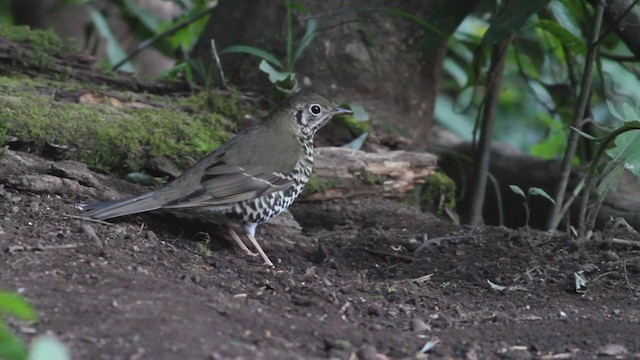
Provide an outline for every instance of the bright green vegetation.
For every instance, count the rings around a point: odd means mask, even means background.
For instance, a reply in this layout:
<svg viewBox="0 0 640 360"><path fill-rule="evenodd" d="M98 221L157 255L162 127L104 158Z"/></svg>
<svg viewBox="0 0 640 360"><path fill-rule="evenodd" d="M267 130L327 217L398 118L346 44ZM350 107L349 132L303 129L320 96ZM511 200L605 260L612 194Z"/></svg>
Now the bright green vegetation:
<svg viewBox="0 0 640 360"><path fill-rule="evenodd" d="M63 40L49 30L39 30L31 29L27 26L17 26L5 25L0 23L0 38L16 43L29 45L31 51L25 52L17 53L14 61L25 66L34 66L42 68L49 68L52 63L54 57L59 57L68 52L77 50L71 41Z"/></svg>
<svg viewBox="0 0 640 360"><path fill-rule="evenodd" d="M238 107L238 99L210 92L180 97L157 96L123 91L117 92L107 87L64 80L35 78L19 75L0 76L0 141L7 135L17 137L20 141L33 143L35 148L47 143L68 146L70 150L67 156L72 159L84 162L93 168L123 174L140 170L147 158L155 156L165 156L173 159L178 167L185 167L221 145L235 126L228 120L241 118L242 114ZM6 25L0 25L0 37L15 43L27 44L30 50L16 54L16 62L22 67L50 68L56 56L61 56L74 49L70 42L59 39L53 32ZM103 98L108 100L85 103L74 102L83 94L92 95L99 100ZM66 93L72 94L56 100L56 94ZM110 102L106 94L119 100L116 104ZM135 102L143 106L129 106L126 102Z"/></svg>
<svg viewBox="0 0 640 360"><path fill-rule="evenodd" d="M437 172L430 177L425 178L425 183L420 186L420 194L421 192L420 200L421 204L424 203L436 205L438 208L438 212L442 212L445 209L454 209L456 204L456 187L454 181L442 172Z"/></svg>
<svg viewBox="0 0 640 360"><path fill-rule="evenodd" d="M357 119L353 116L340 116L333 120L338 122L348 129L350 132L356 136L360 135L371 130L371 125L369 121L361 121Z"/></svg>
<svg viewBox="0 0 640 360"><path fill-rule="evenodd" d="M9 316L23 321L32 322L37 320L37 313L24 298L16 294L6 291L0 290L0 359L9 360L41 360L52 359L67 360L71 358L67 347L54 337L50 336L40 336L34 339L29 350L17 335L13 333L7 325L5 318Z"/></svg>
<svg viewBox="0 0 640 360"><path fill-rule="evenodd" d="M323 179L318 178L315 174L312 173L304 189L303 194L306 195L310 195L316 193L321 192L335 188L337 184L335 181Z"/></svg>
<svg viewBox="0 0 640 360"><path fill-rule="evenodd" d="M49 143L70 146L69 158L87 163L90 167L122 174L140 169L146 158L161 155L174 159L178 167L184 167L216 148L228 139L228 134L235 127L228 119L228 114L211 114L194 105L193 114L182 110L187 103L197 104L201 95L177 99L175 107L171 109L170 98L163 97L153 101L155 97L147 96L149 103L163 104L163 108L150 107L146 108L119 107L108 104L82 104L64 100L57 101L51 89L72 89L81 85L70 83L58 83L46 79L44 84L22 76L14 77L0 77L0 127L5 128L7 134L38 145ZM234 98L225 103L224 98L214 96L216 106L237 118L240 114ZM135 95L124 93L117 97L135 100Z"/></svg>
<svg viewBox="0 0 640 360"><path fill-rule="evenodd" d="M399 201L416 207L432 209L442 215L445 209L455 209L456 201L456 186L454 181L445 174L441 172L437 172L432 175L424 178L424 183L418 185L412 193L406 193L408 194Z"/></svg>

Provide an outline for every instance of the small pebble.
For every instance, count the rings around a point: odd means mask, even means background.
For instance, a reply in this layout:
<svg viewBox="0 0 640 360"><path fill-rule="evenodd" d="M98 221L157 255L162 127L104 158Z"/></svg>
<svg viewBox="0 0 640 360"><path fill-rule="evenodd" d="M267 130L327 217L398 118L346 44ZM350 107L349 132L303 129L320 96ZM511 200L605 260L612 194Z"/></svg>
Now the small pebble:
<svg viewBox="0 0 640 360"><path fill-rule="evenodd" d="M422 333L431 330L431 327L425 323L422 319L418 318L414 318L411 322L411 327L413 331Z"/></svg>
<svg viewBox="0 0 640 360"><path fill-rule="evenodd" d="M611 262L615 262L620 261L620 256L619 258L618 254L613 251L609 250L604 253L604 257L607 261Z"/></svg>

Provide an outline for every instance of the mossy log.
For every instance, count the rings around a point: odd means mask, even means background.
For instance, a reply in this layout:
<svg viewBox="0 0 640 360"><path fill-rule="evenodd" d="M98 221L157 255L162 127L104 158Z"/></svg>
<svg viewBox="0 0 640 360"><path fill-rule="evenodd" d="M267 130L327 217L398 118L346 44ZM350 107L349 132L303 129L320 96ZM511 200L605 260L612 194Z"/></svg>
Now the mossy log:
<svg viewBox="0 0 640 360"><path fill-rule="evenodd" d="M436 170L437 162L436 156L428 153L418 152L394 151L378 153L369 153L355 149L332 147L325 147L315 149L315 161L314 172L303 197L306 200L325 200L360 195L376 195L400 198L404 196L418 185L424 182L424 178L434 174Z"/></svg>
<svg viewBox="0 0 640 360"><path fill-rule="evenodd" d="M130 172L145 171L150 173L149 165L159 158L166 159L180 169L185 168L223 143L235 129L230 120L237 120L243 117L233 96L220 96L207 92L185 94L181 91L161 82L141 81L132 77L102 72L94 68L92 58L76 54L50 32L34 31L24 28L0 28L0 70L6 70L0 78L0 145L8 145L11 149L34 152L54 160L76 160L87 164L89 168L122 175ZM304 198L311 200L329 199L364 194L402 197L436 170L436 159L434 155L399 151L374 153L342 148L317 148L314 175L308 185ZM173 173L159 171L155 176L175 177ZM43 150L53 147L60 153L52 154Z"/></svg>

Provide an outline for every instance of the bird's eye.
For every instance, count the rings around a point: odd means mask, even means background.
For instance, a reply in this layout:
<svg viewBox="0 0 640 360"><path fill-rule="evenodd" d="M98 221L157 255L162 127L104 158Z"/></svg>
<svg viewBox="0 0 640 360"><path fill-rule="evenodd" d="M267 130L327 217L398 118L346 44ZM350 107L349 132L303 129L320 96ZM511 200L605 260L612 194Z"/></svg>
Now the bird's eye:
<svg viewBox="0 0 640 360"><path fill-rule="evenodd" d="M322 110L320 106L316 104L314 104L309 107L310 112L314 115L318 115L320 114Z"/></svg>

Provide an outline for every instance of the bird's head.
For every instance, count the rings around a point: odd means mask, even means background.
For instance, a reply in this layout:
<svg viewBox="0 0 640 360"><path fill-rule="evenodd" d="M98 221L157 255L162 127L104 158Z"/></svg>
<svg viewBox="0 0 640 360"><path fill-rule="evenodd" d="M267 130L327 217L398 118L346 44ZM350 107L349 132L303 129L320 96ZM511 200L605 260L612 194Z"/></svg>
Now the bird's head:
<svg viewBox="0 0 640 360"><path fill-rule="evenodd" d="M284 104L273 115L277 115L278 120L286 122L288 126L292 126L295 133L307 137L311 137L330 120L335 116L352 114L352 111L334 106L330 101L319 95L312 93L299 93L286 100Z"/></svg>

